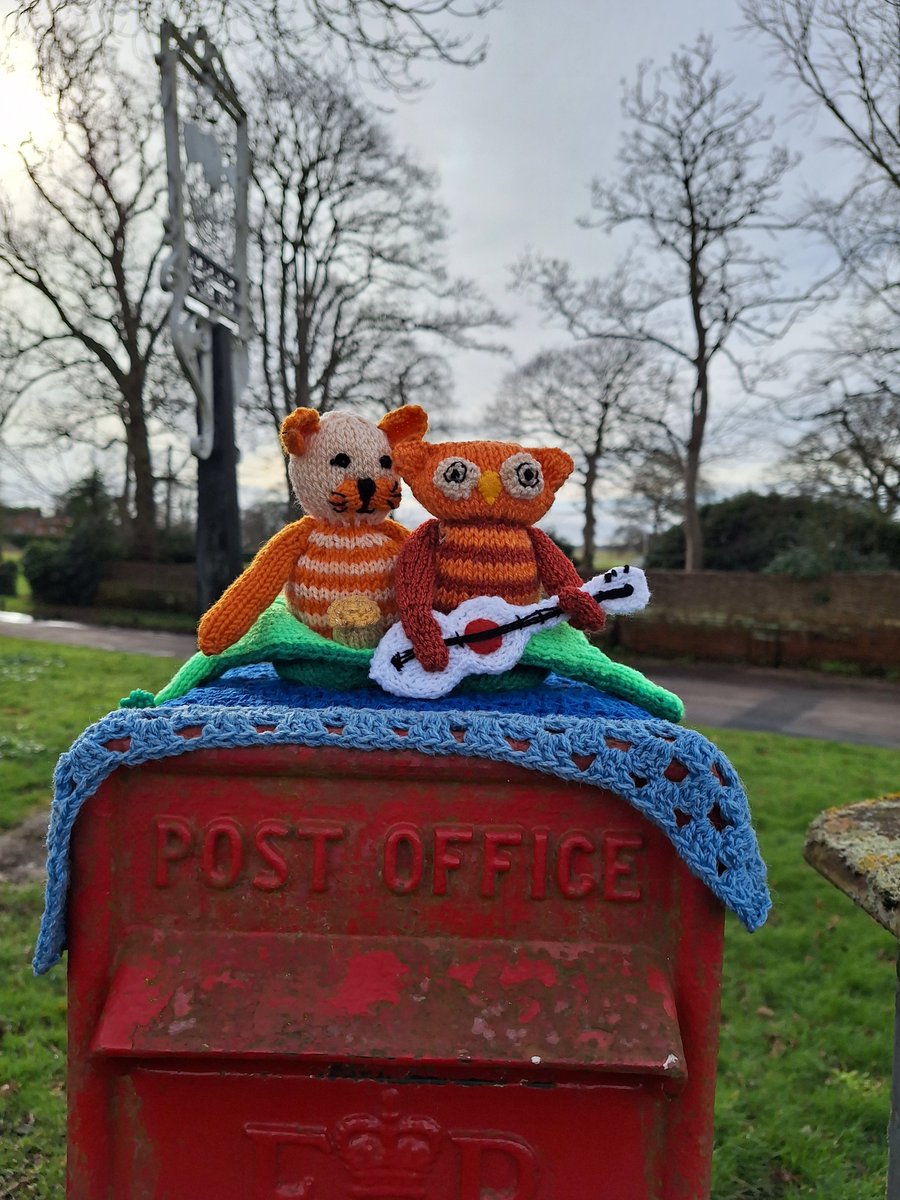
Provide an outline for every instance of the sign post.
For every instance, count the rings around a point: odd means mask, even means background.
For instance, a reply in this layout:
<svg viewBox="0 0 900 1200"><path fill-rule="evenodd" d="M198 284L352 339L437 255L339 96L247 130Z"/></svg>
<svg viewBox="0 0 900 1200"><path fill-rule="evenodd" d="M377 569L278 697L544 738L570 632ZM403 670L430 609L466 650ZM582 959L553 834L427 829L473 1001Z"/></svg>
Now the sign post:
<svg viewBox="0 0 900 1200"><path fill-rule="evenodd" d="M171 251L161 270L161 285L173 294L169 323L174 350L197 400L197 433L190 446L197 459L197 596L200 613L206 610L242 570L236 470L237 456L234 434L234 406L246 379L249 324L247 266L249 152L246 114L220 56L203 27L187 37L166 20L161 25L161 48L157 58L161 74L169 200L166 239Z"/></svg>

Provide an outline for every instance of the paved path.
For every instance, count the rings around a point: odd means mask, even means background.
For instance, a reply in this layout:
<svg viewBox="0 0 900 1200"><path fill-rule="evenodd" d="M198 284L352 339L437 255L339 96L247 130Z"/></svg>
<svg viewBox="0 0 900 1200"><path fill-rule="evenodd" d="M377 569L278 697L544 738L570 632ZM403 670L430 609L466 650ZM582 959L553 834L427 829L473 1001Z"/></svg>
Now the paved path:
<svg viewBox="0 0 900 1200"><path fill-rule="evenodd" d="M716 663L682 665L660 660L641 660L640 669L653 680L677 694L685 701L686 723L826 739L900 749L900 685L872 679L835 677L810 671L762 668Z"/></svg>
<svg viewBox="0 0 900 1200"><path fill-rule="evenodd" d="M804 671L758 668L728 664L676 664L663 660L642 660L640 668L648 677L682 697L686 707L686 721L693 725L710 725L874 745L900 749L900 685L877 680L842 678ZM197 649L191 635L92 626L60 621L34 621L14 613L0 613L0 635L112 650L128 651L185 660Z"/></svg>

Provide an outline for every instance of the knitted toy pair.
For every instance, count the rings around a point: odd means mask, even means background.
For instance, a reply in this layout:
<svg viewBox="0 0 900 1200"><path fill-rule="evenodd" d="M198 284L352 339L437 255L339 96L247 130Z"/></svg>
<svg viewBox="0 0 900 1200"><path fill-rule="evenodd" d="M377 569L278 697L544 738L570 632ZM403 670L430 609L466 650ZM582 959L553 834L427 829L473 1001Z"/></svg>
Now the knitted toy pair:
<svg viewBox="0 0 900 1200"><path fill-rule="evenodd" d="M559 449L531 449L494 441L426 444L427 416L413 404L388 413L376 427L356 415L336 412L321 417L314 409L298 409L286 419L280 432L294 492L307 515L272 537L241 576L202 619L198 633L199 648L207 655L219 654L243 636L282 590L291 613L313 631L353 647L372 647L398 616L424 670L440 671L447 667L448 651L431 609L447 612L476 595L493 595L516 605L528 605L551 593L574 625L599 630L605 621L602 607L584 591L574 564L533 523L547 512L557 491L573 469L572 459ZM426 522L412 534L387 516L400 504L399 473L434 520Z"/></svg>

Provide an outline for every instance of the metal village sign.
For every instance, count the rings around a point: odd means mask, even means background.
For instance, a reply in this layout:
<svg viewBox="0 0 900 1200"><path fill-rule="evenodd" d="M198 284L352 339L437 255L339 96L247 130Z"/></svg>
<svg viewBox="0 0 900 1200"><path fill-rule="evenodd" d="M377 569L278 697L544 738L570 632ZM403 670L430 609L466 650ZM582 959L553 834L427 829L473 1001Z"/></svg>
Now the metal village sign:
<svg viewBox="0 0 900 1200"><path fill-rule="evenodd" d="M219 53L202 26L192 35L182 35L168 20L161 24L161 48L157 58L161 74L169 201L166 240L172 251L161 269L162 288L173 293L169 322L174 349L198 401L198 432L190 448L201 461L210 458L216 432L213 411L213 326L221 325L237 337L233 347L234 393L238 395L246 379L249 324L247 266L249 157L247 116Z"/></svg>

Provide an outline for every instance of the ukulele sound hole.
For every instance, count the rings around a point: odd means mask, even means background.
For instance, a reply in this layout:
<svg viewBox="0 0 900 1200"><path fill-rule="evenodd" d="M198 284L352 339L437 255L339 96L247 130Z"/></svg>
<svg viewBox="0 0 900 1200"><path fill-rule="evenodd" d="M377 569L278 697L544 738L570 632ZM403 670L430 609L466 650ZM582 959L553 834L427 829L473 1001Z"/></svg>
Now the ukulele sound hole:
<svg viewBox="0 0 900 1200"><path fill-rule="evenodd" d="M502 636L483 636L498 628L497 623L484 618L476 618L468 623L464 630L464 636L468 637L473 634L479 634L478 638L469 643L469 648L476 653L486 655L499 650L502 644Z"/></svg>

